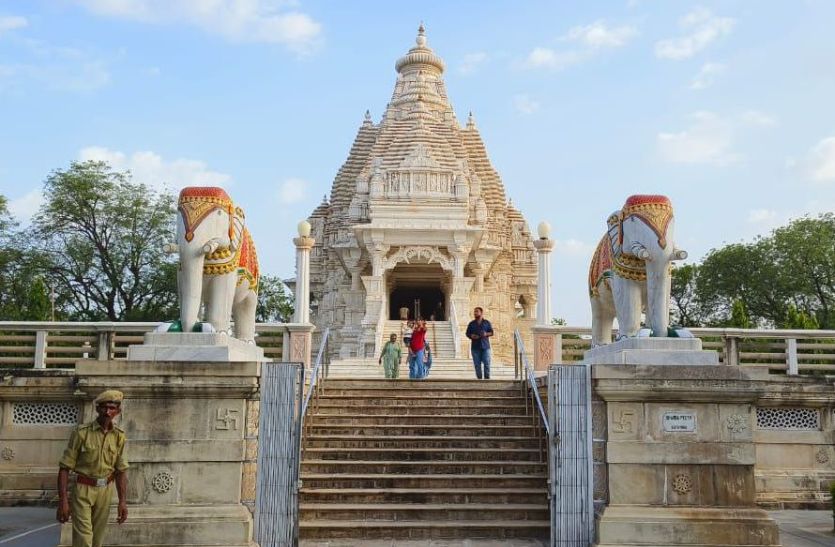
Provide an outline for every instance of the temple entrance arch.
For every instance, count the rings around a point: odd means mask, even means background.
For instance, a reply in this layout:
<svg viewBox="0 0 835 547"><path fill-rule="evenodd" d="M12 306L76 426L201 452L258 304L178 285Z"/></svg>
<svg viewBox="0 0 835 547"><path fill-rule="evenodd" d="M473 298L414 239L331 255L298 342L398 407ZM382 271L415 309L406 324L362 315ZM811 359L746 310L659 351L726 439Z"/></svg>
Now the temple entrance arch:
<svg viewBox="0 0 835 547"><path fill-rule="evenodd" d="M401 308L407 308L410 320L420 317L425 319L446 320L446 311L448 307L448 290L450 274L442 269L439 264L410 264L400 263L387 273L388 303L388 319L396 320L401 318Z"/></svg>

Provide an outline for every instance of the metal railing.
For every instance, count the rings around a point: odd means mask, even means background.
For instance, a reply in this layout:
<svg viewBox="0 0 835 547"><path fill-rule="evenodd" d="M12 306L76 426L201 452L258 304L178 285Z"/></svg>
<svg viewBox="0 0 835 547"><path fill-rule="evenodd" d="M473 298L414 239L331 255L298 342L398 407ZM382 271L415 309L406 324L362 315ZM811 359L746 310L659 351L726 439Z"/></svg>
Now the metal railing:
<svg viewBox="0 0 835 547"><path fill-rule="evenodd" d="M307 388L301 410L301 420L303 421L307 411L310 402L314 394L319 395L323 388L324 379L327 378L329 371L328 344L329 334L329 327L325 329L322 335L316 359L311 371L307 376L308 380Z"/></svg>
<svg viewBox="0 0 835 547"><path fill-rule="evenodd" d="M454 301L450 300L450 313L449 318L453 334L454 353L454 357L457 358L463 357L463 352L461 336L458 321L457 313Z"/></svg>
<svg viewBox="0 0 835 547"><path fill-rule="evenodd" d="M143 344L144 334L152 331L161 323L155 322L51 322L29 321L0 321L0 367L6 366L41 369L50 367L71 368L78 361L84 359L113 360L126 358L128 345ZM285 323L258 323L256 327L256 344L264 349L265 357L287 361L286 351L289 347L289 326Z"/></svg>
<svg viewBox="0 0 835 547"><path fill-rule="evenodd" d="M703 349L718 352L722 364L764 368L774 371L783 371L790 375L815 371L828 372L835 371L835 330L762 329L714 328L690 328L693 335L702 340ZM547 328L555 335L555 363L569 363L579 361L583 358L583 353L591 347L591 327L553 326Z"/></svg>
<svg viewBox="0 0 835 547"><path fill-rule="evenodd" d="M523 390L527 391L532 401L534 409L533 415L538 418L542 427L540 434L541 445L544 451L546 446L545 440L549 438L551 434L551 429L545 409L543 406L537 381L533 368L529 363L525 349L524 342L518 329L514 330L514 359L517 370L524 371Z"/></svg>

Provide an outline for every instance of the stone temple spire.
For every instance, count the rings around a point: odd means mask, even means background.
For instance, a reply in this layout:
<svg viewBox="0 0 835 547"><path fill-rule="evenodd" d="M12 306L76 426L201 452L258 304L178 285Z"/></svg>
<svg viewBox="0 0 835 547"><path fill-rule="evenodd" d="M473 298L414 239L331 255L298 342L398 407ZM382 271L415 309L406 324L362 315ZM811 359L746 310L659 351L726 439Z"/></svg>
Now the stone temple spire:
<svg viewBox="0 0 835 547"><path fill-rule="evenodd" d="M424 27L422 22L418 30L418 34L416 38L416 46L410 49L406 55L397 60L395 67L398 73L404 75L415 72L421 71L425 71L437 76L441 75L445 69L445 65L442 59L434 54L433 50L428 47Z"/></svg>

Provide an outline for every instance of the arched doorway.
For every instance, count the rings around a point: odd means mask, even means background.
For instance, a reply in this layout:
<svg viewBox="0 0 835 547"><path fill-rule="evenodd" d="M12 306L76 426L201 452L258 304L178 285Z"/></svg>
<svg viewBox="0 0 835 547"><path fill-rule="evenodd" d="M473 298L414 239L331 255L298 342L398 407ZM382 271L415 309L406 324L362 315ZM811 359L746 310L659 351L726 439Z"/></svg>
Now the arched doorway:
<svg viewBox="0 0 835 547"><path fill-rule="evenodd" d="M392 320L401 319L401 308L408 308L408 318L413 319L420 317L427 320L433 319L439 321L446 320L446 312L448 308L447 295L444 288L447 284L448 273L443 270L439 264L408 264L400 263L388 273L388 318Z"/></svg>

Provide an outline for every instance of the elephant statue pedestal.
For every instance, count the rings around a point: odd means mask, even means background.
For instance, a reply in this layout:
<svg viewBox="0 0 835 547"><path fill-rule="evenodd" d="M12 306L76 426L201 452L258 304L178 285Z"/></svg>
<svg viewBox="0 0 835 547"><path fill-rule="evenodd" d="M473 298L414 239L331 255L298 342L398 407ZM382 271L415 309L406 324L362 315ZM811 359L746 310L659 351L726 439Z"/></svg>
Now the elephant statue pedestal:
<svg viewBox="0 0 835 547"><path fill-rule="evenodd" d="M145 334L143 345L133 345L128 348L127 359L131 361L138 361L155 362L160 361L195 362L262 362L266 360L263 349L252 343L248 343L223 333L188 333L154 332Z"/></svg>
<svg viewBox="0 0 835 547"><path fill-rule="evenodd" d="M625 338L613 343L593 348L584 353L583 364L596 365L672 365L676 366L699 365L719 365L718 353L714 351L702 351L702 340L695 338L681 338L639 337L637 338Z"/></svg>

